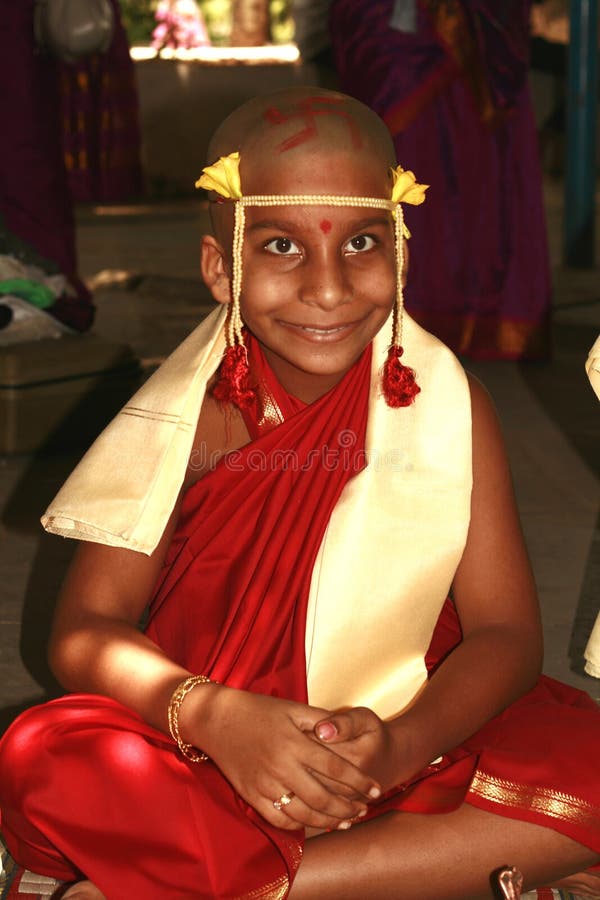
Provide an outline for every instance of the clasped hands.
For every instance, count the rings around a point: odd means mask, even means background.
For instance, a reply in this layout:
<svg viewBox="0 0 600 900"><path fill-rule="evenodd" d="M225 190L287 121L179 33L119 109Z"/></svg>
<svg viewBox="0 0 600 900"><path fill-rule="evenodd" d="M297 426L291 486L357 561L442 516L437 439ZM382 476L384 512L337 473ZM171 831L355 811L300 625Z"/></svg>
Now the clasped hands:
<svg viewBox="0 0 600 900"><path fill-rule="evenodd" d="M323 830L346 829L366 814L369 803L379 798L383 792L397 783L399 751L397 732L370 710L360 707L332 714L326 710L290 701L223 687L213 697L210 707L204 709L202 736L197 741L219 767L241 797L273 825L290 830L302 828Z"/></svg>

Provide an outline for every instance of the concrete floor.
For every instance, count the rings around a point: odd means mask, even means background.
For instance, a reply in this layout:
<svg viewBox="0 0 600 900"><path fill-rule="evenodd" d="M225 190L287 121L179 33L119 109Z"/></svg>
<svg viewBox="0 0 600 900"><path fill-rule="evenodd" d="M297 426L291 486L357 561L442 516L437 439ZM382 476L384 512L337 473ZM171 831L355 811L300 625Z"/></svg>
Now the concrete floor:
<svg viewBox="0 0 600 900"><path fill-rule="evenodd" d="M562 184L547 182L546 205L556 292L553 311L555 350L552 362L540 364L484 363L467 365L487 386L496 401L504 425L520 509L540 593L546 639L545 672L586 690L600 702L600 682L582 673L582 651L600 604L600 406L587 382L583 364L600 327L600 280L597 270L569 271L560 267L562 204ZM206 221L206 210L196 201L183 201L119 209L81 210L77 224L82 275L94 283L98 312L96 333L131 344L147 370L152 368L188 333L211 303L198 278L198 240ZM54 599L74 548L69 541L43 534L37 519L82 452L73 450L0 459L0 731L17 711L58 691L45 664L44 650Z"/></svg>

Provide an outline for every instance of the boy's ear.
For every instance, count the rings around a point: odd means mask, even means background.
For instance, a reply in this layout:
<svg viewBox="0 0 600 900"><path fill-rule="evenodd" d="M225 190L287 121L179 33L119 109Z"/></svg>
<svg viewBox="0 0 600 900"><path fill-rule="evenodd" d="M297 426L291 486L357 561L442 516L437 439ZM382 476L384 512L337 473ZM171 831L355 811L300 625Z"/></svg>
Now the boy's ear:
<svg viewBox="0 0 600 900"><path fill-rule="evenodd" d="M201 274L215 301L224 304L230 303L231 298L231 288L225 254L220 244L212 235L204 235L201 242Z"/></svg>

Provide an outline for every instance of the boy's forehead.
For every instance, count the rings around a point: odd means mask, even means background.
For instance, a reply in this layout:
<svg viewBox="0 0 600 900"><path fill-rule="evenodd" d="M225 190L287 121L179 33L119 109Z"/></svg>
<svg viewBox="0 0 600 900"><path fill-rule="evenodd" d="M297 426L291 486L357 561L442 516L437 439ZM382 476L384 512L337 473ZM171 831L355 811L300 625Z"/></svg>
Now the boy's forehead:
<svg viewBox="0 0 600 900"><path fill-rule="evenodd" d="M269 154L268 147L256 148L242 156L240 166L241 183L244 195L329 194L389 197L390 181L389 170L384 161L367 152L354 152L350 149L315 143L313 147L291 153L282 158Z"/></svg>

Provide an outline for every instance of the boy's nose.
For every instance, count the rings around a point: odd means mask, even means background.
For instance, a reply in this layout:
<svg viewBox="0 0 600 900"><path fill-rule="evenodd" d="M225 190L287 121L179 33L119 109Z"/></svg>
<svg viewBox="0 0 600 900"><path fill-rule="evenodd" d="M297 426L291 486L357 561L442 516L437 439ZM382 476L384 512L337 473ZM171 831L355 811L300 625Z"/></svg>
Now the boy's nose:
<svg viewBox="0 0 600 900"><path fill-rule="evenodd" d="M301 300L305 303L327 309L332 309L340 305L351 302L352 296L352 289L345 274L343 264L336 255L323 251L306 261L303 272L302 284L300 290Z"/></svg>

